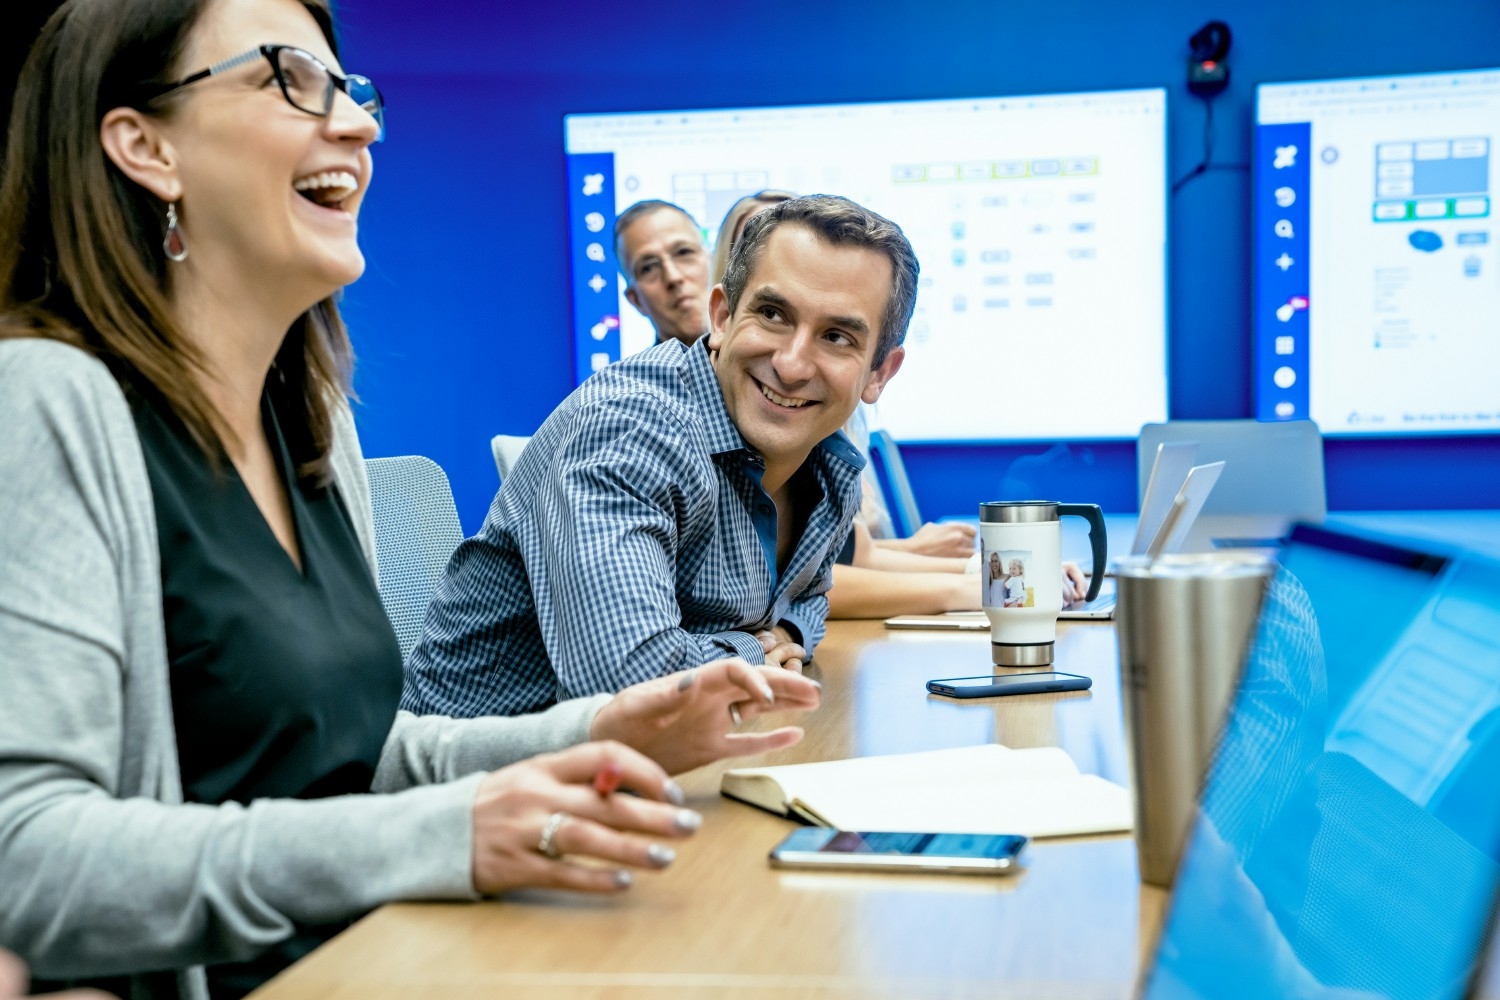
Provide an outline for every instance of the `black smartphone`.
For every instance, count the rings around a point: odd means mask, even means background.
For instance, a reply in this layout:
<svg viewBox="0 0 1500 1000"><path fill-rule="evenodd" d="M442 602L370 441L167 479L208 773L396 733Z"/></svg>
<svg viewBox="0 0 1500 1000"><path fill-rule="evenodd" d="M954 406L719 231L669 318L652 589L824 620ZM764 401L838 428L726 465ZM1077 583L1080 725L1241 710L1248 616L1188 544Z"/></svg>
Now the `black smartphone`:
<svg viewBox="0 0 1500 1000"><path fill-rule="evenodd" d="M1001 875L1013 873L1021 868L1018 858L1028 838L1017 835L909 833L895 832L851 832L819 827L805 827L793 831L769 854L772 867L883 871L906 871Z"/></svg>
<svg viewBox="0 0 1500 1000"><path fill-rule="evenodd" d="M931 680L926 683L927 690L934 694L955 698L979 698L1034 693L1080 691L1089 689L1093 683L1090 677L1054 672L1030 672L1006 675L989 675Z"/></svg>

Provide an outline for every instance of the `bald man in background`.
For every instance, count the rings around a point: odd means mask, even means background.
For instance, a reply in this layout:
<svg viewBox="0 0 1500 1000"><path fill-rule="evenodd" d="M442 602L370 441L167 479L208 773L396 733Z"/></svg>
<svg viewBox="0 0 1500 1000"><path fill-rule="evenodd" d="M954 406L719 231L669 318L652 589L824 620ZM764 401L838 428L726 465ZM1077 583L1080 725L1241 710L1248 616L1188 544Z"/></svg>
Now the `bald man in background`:
<svg viewBox="0 0 1500 1000"><path fill-rule="evenodd" d="M655 326L658 343L674 338L689 346L707 332L710 282L710 260L699 225L681 207L665 201L647 200L632 205L619 216L615 225L615 256L627 283L625 297Z"/></svg>

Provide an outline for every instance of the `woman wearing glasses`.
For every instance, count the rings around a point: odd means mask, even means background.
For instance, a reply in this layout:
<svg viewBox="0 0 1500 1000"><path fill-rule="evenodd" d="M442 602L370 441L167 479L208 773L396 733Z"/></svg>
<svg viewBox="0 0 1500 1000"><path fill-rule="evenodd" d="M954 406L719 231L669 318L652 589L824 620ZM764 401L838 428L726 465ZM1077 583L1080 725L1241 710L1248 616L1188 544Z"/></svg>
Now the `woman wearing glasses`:
<svg viewBox="0 0 1500 1000"><path fill-rule="evenodd" d="M526 718L462 721L397 714L402 664L372 578L369 496L346 402L351 347L332 297L363 270L355 224L384 122L380 96L369 80L340 72L324 0L69 0L43 30L19 84L0 192L0 705L0 943L21 953L42 980L94 980L131 995L239 996L329 936L351 917L391 899L471 897L529 885L612 892L630 885L630 867L663 868L698 822L665 772L790 744L800 733L728 734L732 716L817 705L817 686L793 674L726 661Z"/></svg>

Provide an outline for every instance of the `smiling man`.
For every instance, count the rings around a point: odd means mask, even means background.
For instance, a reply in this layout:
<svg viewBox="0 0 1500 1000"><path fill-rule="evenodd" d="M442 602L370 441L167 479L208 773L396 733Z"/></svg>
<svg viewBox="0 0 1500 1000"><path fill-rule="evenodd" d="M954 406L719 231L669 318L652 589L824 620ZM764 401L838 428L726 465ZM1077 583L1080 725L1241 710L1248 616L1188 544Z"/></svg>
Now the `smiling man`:
<svg viewBox="0 0 1500 1000"><path fill-rule="evenodd" d="M625 297L655 326L658 342L674 339L690 345L707 332L708 322L705 307L708 298L710 261L698 224L679 206L660 200L645 200L628 207L618 218L614 229L616 258L627 283Z"/></svg>
<svg viewBox="0 0 1500 1000"><path fill-rule="evenodd" d="M500 491L479 534L460 545L441 583L408 666L403 708L459 716L527 713L572 696L607 691L727 655L799 669L823 634L831 569L860 503L860 455L839 430L860 400L873 403L903 362L903 341L915 299L918 263L897 226L841 197L813 196L782 203L751 220L710 303L711 333L692 345L668 341L597 373L566 399L534 437Z"/></svg>

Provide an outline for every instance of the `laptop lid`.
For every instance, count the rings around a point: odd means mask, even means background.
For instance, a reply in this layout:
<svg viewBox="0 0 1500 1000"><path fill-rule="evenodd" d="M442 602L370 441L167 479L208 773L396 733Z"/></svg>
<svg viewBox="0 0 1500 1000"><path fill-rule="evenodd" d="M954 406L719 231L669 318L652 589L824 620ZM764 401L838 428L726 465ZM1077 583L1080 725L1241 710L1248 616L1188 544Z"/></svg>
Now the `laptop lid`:
<svg viewBox="0 0 1500 1000"><path fill-rule="evenodd" d="M1203 790L1199 815L1185 847L1153 964L1141 981L1146 1000L1189 998L1457 998L1469 992L1484 948L1500 875L1500 803L1495 776L1500 773L1500 563L1468 554L1450 556L1299 525L1284 550Z"/></svg>

